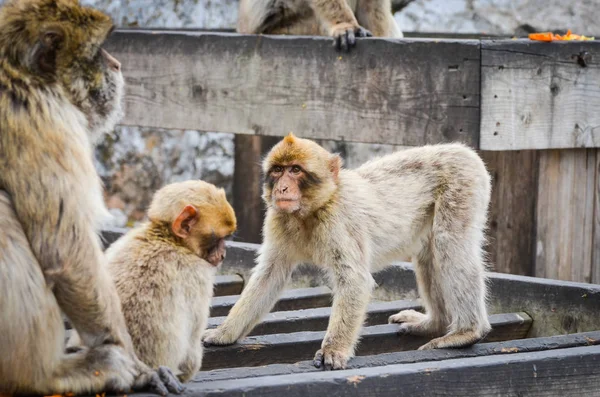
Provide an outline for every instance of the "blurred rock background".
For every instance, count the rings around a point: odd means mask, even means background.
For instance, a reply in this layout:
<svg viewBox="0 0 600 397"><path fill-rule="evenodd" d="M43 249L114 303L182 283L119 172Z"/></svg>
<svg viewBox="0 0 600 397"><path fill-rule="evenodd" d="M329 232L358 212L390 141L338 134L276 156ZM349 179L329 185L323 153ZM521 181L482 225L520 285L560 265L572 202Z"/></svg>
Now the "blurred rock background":
<svg viewBox="0 0 600 397"><path fill-rule="evenodd" d="M153 193L166 183L195 178L200 178L225 188L231 200L234 159L233 135L193 131L180 131L125 127L117 127L113 133L106 136L96 150L96 165L106 187L106 202L114 218L114 226L130 226L142 220ZM408 5L395 15L403 31L412 32L501 34L506 35L523 35L530 31L563 30L570 28L576 33L599 36L600 0L414 0L393 0L396 9ZM93 6L110 14L117 25L123 27L233 29L237 18L238 0L80 0L85 4ZM343 154L346 166L352 168L374 156L391 152L395 149L391 146L324 142L325 147Z"/></svg>

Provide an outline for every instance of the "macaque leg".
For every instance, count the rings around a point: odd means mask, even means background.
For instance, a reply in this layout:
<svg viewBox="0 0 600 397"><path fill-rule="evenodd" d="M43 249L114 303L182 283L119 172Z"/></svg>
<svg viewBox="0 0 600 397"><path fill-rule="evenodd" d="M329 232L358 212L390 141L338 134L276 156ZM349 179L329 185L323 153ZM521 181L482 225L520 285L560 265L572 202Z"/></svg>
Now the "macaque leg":
<svg viewBox="0 0 600 397"><path fill-rule="evenodd" d="M347 266L334 270L335 291L330 319L326 335L322 343L322 348L315 354L314 365L319 369L323 364L326 369L345 369L348 360L353 356L361 327L365 319L367 308L375 282L367 270L361 271L360 265L353 267Z"/></svg>
<svg viewBox="0 0 600 397"><path fill-rule="evenodd" d="M414 266L416 276L419 295L425 308L425 314L412 310L404 310L390 317L388 323L400 323L399 333L431 337L439 336L444 334L447 324L443 299L440 295L441 291L436 286L436 279L430 245L426 237L423 242L423 247L418 255L414 255L412 262Z"/></svg>
<svg viewBox="0 0 600 397"><path fill-rule="evenodd" d="M12 393L92 393L108 390L116 391L127 390L132 383L135 375L128 370L135 367L131 364L129 356L123 348L115 345L106 345L91 349L84 349L75 354L64 354L64 341L65 333L61 312L51 289L47 284L41 269L29 246L29 242L12 208L10 200L6 194L0 192L0 311L5 320L0 322L0 391Z"/></svg>
<svg viewBox="0 0 600 397"><path fill-rule="evenodd" d="M223 324L217 328L206 331L203 338L205 345L225 345L232 344L249 333L265 314L271 310L291 276L294 266L287 258L280 254L278 246L276 250L268 251L259 255L258 264L254 269L248 284L243 290L240 298L232 308ZM263 242L263 247L269 244Z"/></svg>
<svg viewBox="0 0 600 397"><path fill-rule="evenodd" d="M359 23L371 32L376 37L402 38L403 36L402 32L399 28L391 12L391 0L359 0L358 2L356 15Z"/></svg>

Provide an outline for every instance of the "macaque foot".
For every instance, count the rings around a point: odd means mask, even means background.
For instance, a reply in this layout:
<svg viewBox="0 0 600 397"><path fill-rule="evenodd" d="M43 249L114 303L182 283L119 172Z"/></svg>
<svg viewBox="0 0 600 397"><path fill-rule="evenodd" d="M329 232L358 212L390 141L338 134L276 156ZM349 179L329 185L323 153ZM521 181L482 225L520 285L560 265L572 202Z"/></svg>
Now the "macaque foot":
<svg viewBox="0 0 600 397"><path fill-rule="evenodd" d="M340 351L334 349L330 347L324 347L316 352L313 363L316 368L320 368L324 367L325 370L332 370L345 369L348 361L350 357L347 353Z"/></svg>
<svg viewBox="0 0 600 397"><path fill-rule="evenodd" d="M347 23L342 23L335 25L331 28L330 33L334 40L334 45L337 50L344 49L345 51L349 51L351 47L355 46L356 42L356 37L371 37L372 33L364 28L360 26Z"/></svg>
<svg viewBox="0 0 600 397"><path fill-rule="evenodd" d="M399 335L409 334L423 336L431 335L433 330L428 316L424 314L411 309L409 310L404 310L396 314L389 317L388 323L399 323L400 325L398 332Z"/></svg>
<svg viewBox="0 0 600 397"><path fill-rule="evenodd" d="M185 387L180 383L178 379L173 373L170 368L161 365L156 371L152 370L147 370L142 372L135 381L134 388L136 390L145 390L165 396L170 393L179 394L183 393L185 391Z"/></svg>
<svg viewBox="0 0 600 397"><path fill-rule="evenodd" d="M202 337L203 342L205 347L208 347L213 345L220 346L224 346L233 344L237 342L237 338L234 337L228 333L223 331L219 327L214 329L210 329L205 331Z"/></svg>

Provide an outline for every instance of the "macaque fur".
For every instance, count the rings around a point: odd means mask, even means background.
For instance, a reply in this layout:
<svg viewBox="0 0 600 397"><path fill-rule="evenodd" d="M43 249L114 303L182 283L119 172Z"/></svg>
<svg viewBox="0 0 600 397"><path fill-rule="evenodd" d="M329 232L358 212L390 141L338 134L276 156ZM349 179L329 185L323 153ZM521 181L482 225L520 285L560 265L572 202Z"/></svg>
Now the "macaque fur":
<svg viewBox="0 0 600 397"><path fill-rule="evenodd" d="M390 317L389 322L400 323L400 332L435 338L419 349L445 348L468 346L482 339L490 330L486 307L486 279L482 248L491 188L490 177L482 161L474 151L460 144L441 144L404 150L368 162L354 171L341 168L341 157L328 152L312 141L295 137L290 134L270 151L263 164L265 179L263 194L267 209L263 232L264 238L253 274L223 325L205 333L205 344L230 344L246 335L273 306L298 263L312 263L326 269L334 290L332 313L322 347L315 355L315 366L337 369L344 368L353 354L375 282L370 274L381 270L399 258L412 257L420 296L425 308L425 314L412 310L404 310Z"/></svg>
<svg viewBox="0 0 600 397"><path fill-rule="evenodd" d="M330 36L334 38L334 44L339 48L348 49L355 44L355 37L364 37L373 35L379 37L401 38L403 35L392 15L391 0L240 0L237 32L247 34L276 34Z"/></svg>
<svg viewBox="0 0 600 397"><path fill-rule="evenodd" d="M109 17L101 12L80 6L76 0L8 0L0 10L0 311L4 319L0 323L0 393L44 394L118 392L150 387L162 394L182 391L182 387L168 368L161 368L157 373L141 362L134 353L115 288L106 271L97 229L101 220L108 215L103 201L102 186L92 161L92 144L99 135L112 129L120 116L123 81L118 61L100 47L114 26ZM84 347L76 352L66 353L64 344L65 332L61 311L65 314L81 336Z"/></svg>
<svg viewBox="0 0 600 397"><path fill-rule="evenodd" d="M183 383L189 381L201 368L203 349L201 338L207 324L216 270L225 257L225 239L236 230L236 219L233 209L227 201L224 190L198 179L166 185L156 193L148 211L149 221L141 226L128 232L106 250L109 271L116 285L129 332L137 355L145 363L154 368L163 365L173 369ZM75 335L68 345L77 345L77 339Z"/></svg>

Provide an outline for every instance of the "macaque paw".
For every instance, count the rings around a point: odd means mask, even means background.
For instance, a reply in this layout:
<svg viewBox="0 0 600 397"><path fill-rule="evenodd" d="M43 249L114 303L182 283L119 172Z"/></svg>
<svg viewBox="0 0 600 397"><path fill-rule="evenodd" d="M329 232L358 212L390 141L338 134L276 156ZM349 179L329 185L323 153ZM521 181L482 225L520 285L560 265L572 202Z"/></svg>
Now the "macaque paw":
<svg viewBox="0 0 600 397"><path fill-rule="evenodd" d="M230 335L226 332L222 331L220 327L217 328L206 330L203 335L202 338L204 346L207 347L213 345L222 346L234 344L238 339Z"/></svg>
<svg viewBox="0 0 600 397"><path fill-rule="evenodd" d="M418 350L432 350L437 348L437 344L433 341L431 341L419 347Z"/></svg>
<svg viewBox="0 0 600 397"><path fill-rule="evenodd" d="M372 33L360 26L356 25L356 26L349 23L342 23L335 25L331 28L330 33L334 40L334 45L337 50L344 49L345 51L349 51L351 47L355 46L356 42L356 37L371 37Z"/></svg>
<svg viewBox="0 0 600 397"><path fill-rule="evenodd" d="M181 384L169 367L161 366L156 370L145 370L139 375L135 381L134 390L146 390L163 396L170 393L179 394L183 393L185 391L185 387Z"/></svg>
<svg viewBox="0 0 600 397"><path fill-rule="evenodd" d="M411 309L409 310L403 310L396 314L389 317L387 322L391 324L394 323L418 323L423 321L426 319L426 315Z"/></svg>
<svg viewBox="0 0 600 397"><path fill-rule="evenodd" d="M348 361L350 357L347 353L333 349L332 347L324 347L316 352L313 363L316 368L320 368L324 367L325 370L332 370L345 369Z"/></svg>

